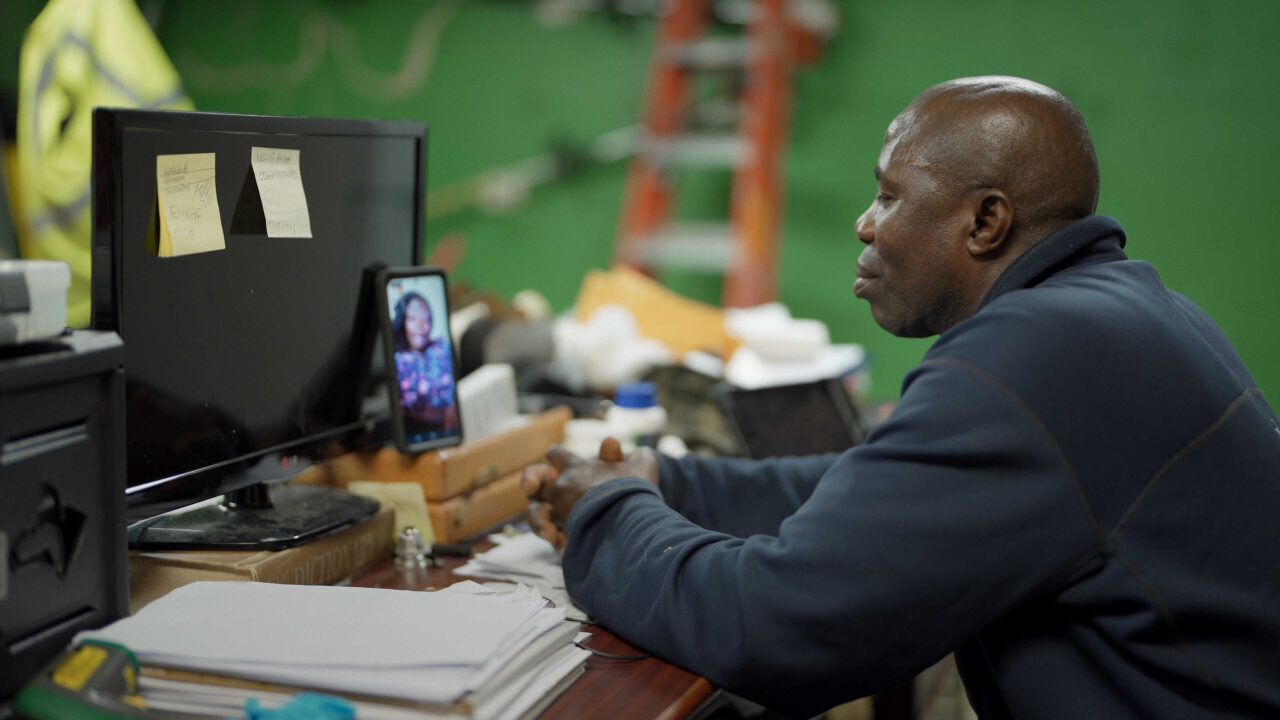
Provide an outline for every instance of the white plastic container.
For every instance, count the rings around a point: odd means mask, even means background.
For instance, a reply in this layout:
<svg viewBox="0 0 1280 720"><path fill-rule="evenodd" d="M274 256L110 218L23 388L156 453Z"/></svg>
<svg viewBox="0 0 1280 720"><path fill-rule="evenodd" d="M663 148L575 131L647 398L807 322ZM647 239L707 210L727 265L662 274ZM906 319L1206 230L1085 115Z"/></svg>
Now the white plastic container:
<svg viewBox="0 0 1280 720"><path fill-rule="evenodd" d="M71 280L70 266L66 262L47 260L0 260L0 344L14 344L55 337L63 333L67 324L67 294Z"/></svg>
<svg viewBox="0 0 1280 720"><path fill-rule="evenodd" d="M658 440L665 428L668 418L665 409L657 403L656 386L650 382L633 382L618 386L615 392L614 405L607 410L605 418L612 431L624 444L656 446Z"/></svg>
<svg viewBox="0 0 1280 720"><path fill-rule="evenodd" d="M496 435L528 422L528 417L519 415L515 375L513 366L505 363L486 363L457 381L456 388L464 442L472 442Z"/></svg>
<svg viewBox="0 0 1280 720"><path fill-rule="evenodd" d="M611 435L615 435L610 424L606 420L592 418L570 419L565 426L565 434L560 444L572 453L583 458L597 458L602 441ZM622 449L626 452L626 446Z"/></svg>

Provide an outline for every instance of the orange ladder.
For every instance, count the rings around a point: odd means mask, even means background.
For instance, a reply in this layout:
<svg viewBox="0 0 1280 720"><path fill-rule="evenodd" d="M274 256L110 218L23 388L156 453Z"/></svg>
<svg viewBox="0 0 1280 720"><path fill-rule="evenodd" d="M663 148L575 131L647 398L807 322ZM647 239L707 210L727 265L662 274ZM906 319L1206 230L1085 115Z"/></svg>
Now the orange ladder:
<svg viewBox="0 0 1280 720"><path fill-rule="evenodd" d="M782 165L788 129L792 66L797 60L815 58L813 36L788 18L787 0L752 0L738 4L747 9L739 34L714 33L709 0L670 0L658 29L640 145L630 164L614 261L654 275L666 268L723 274L723 304L727 307L747 307L775 299L777 291L776 271L783 193ZM733 173L726 221L694 222L673 219L679 168L723 168ZM709 73L734 73L737 80L731 99L707 102L697 96L696 77ZM729 118L729 130L698 130L710 117Z"/></svg>

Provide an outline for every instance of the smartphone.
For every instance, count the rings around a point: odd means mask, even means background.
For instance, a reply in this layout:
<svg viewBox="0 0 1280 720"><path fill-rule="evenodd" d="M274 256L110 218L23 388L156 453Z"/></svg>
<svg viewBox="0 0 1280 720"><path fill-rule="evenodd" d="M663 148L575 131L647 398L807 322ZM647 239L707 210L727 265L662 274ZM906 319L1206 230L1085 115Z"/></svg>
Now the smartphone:
<svg viewBox="0 0 1280 720"><path fill-rule="evenodd" d="M446 275L442 268L423 266L407 268L385 268L379 271L374 284L385 357L386 384L389 397L392 433L396 446L403 452L412 453L459 444L462 438L461 414L459 410L455 371L457 365L449 325L449 310Z"/></svg>

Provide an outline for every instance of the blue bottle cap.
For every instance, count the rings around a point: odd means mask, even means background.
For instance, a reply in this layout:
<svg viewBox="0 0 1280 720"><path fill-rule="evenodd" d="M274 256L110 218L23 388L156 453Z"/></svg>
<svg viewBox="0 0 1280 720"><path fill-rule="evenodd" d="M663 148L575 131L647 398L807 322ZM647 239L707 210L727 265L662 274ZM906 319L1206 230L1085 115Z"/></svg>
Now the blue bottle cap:
<svg viewBox="0 0 1280 720"><path fill-rule="evenodd" d="M620 407L637 408L644 408L657 406L656 393L656 385L651 382L633 382L619 385L615 392L614 403Z"/></svg>

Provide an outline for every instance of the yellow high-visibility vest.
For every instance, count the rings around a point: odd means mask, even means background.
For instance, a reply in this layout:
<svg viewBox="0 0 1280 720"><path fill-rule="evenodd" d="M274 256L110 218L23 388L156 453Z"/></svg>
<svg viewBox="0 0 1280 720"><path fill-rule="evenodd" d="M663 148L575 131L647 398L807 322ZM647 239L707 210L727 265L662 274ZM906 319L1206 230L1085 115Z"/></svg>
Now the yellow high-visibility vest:
<svg viewBox="0 0 1280 720"><path fill-rule="evenodd" d="M75 328L88 325L90 311L91 243L90 213L91 115L95 106L190 109L194 106L182 89L178 74L133 0L51 0L25 33L20 55L16 174L14 191L20 249L23 257L65 260L71 264L72 282L68 297L68 324Z"/></svg>

